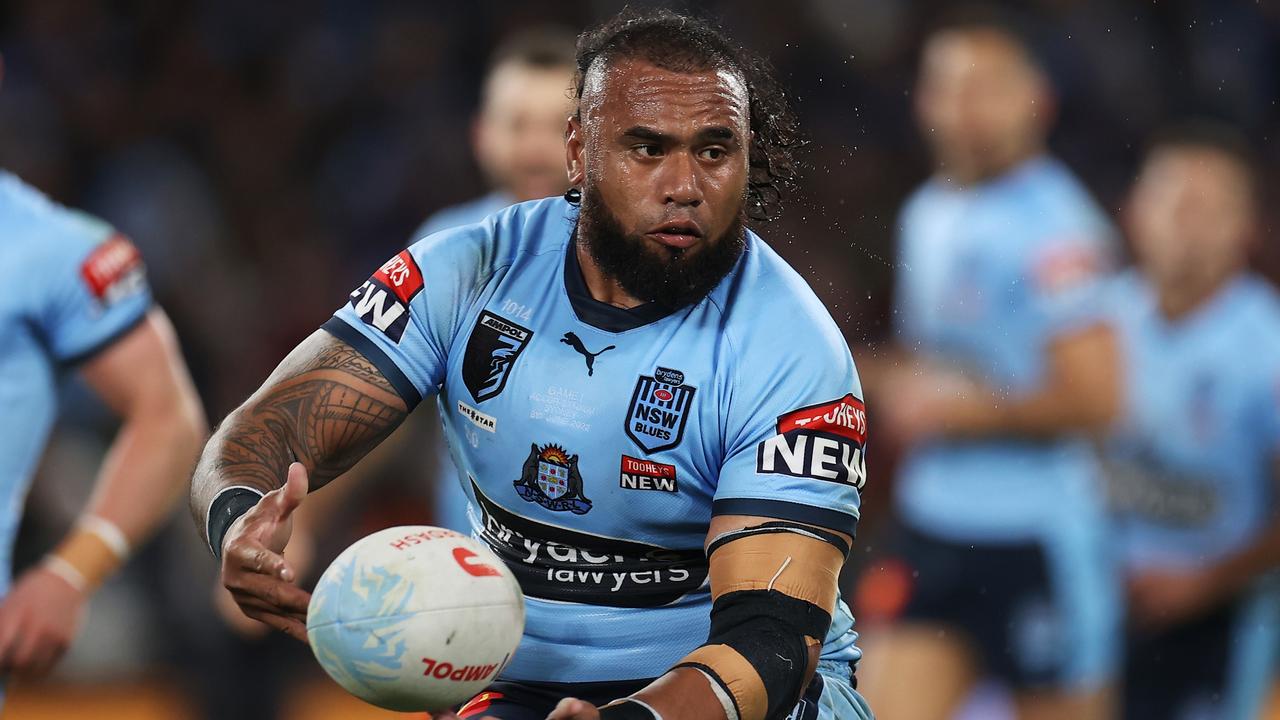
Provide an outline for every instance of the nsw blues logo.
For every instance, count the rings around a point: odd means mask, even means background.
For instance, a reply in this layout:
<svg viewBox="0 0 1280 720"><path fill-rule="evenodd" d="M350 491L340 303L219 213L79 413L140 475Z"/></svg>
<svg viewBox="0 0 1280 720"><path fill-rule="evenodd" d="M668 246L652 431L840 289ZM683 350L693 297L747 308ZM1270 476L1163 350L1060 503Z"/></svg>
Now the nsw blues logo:
<svg viewBox="0 0 1280 720"><path fill-rule="evenodd" d="M583 481L578 469L578 456L568 454L561 446L547 445L540 448L533 443L530 453L523 466L521 476L514 484L516 491L523 500L534 502L553 511L568 511L580 515L587 513L593 504L583 493Z"/></svg>
<svg viewBox="0 0 1280 720"><path fill-rule="evenodd" d="M463 359L462 376L464 383L476 402L482 402L501 393L516 360L527 345L534 332L486 311L482 312L470 335Z"/></svg>
<svg viewBox="0 0 1280 720"><path fill-rule="evenodd" d="M626 434L648 454L676 447L681 441L690 411L696 388L684 384L684 375L681 371L658 367L651 376L641 376L638 380L628 409L625 427Z"/></svg>

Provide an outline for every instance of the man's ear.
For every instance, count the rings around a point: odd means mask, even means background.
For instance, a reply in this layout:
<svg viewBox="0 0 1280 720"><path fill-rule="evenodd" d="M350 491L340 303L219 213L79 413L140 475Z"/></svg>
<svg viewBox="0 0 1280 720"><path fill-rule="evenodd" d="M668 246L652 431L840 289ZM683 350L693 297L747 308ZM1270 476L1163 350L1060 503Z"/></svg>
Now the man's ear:
<svg viewBox="0 0 1280 720"><path fill-rule="evenodd" d="M567 177L571 186L580 187L585 180L584 147L584 139L582 135L582 123L577 117L570 117L567 121L566 132L566 161Z"/></svg>

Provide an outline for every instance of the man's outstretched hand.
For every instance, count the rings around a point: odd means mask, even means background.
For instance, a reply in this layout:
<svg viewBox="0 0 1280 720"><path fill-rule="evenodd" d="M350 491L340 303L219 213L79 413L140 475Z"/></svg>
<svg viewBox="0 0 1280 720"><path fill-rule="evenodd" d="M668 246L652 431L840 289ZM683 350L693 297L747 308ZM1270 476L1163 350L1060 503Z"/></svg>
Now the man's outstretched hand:
<svg viewBox="0 0 1280 720"><path fill-rule="evenodd" d="M296 462L289 466L286 482L283 486L265 495L256 505L234 522L228 530L223 542L221 580L245 615L283 632L302 642L307 642L305 623L310 595L295 585L298 576L282 554L289 540L292 526L291 516L308 493L308 479L304 465Z"/></svg>

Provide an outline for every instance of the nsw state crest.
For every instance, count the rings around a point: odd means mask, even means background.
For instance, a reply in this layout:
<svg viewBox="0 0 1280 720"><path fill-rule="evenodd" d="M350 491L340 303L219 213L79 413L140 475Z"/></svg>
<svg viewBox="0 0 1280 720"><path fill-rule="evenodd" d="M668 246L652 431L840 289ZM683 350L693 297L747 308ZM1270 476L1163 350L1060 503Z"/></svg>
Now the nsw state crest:
<svg viewBox="0 0 1280 720"><path fill-rule="evenodd" d="M522 499L536 503L554 511L568 511L580 515L587 513L593 504L583 493L583 481L578 469L578 456L569 454L562 448L553 444L540 447L532 443L530 453L523 466L521 477L514 482L515 489Z"/></svg>

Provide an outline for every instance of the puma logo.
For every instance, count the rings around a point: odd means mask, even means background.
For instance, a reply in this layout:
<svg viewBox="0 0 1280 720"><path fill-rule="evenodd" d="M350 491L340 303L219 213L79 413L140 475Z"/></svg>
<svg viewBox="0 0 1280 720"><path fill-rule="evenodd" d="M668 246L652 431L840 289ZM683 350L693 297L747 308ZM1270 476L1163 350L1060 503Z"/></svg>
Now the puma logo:
<svg viewBox="0 0 1280 720"><path fill-rule="evenodd" d="M587 350L579 337L574 332L566 332L560 341L569 346L584 356L589 376L593 376L593 368L596 357L610 350L615 349L615 345L610 345L597 352L591 352Z"/></svg>

